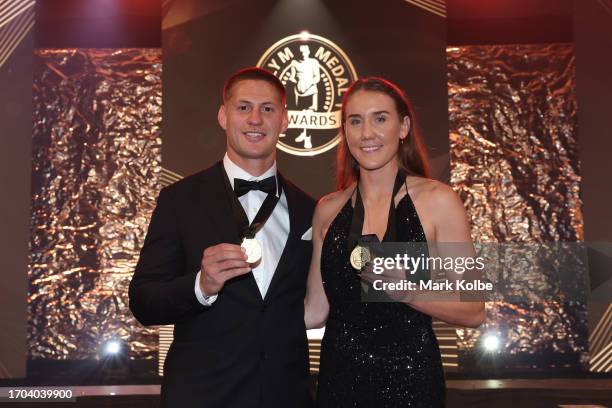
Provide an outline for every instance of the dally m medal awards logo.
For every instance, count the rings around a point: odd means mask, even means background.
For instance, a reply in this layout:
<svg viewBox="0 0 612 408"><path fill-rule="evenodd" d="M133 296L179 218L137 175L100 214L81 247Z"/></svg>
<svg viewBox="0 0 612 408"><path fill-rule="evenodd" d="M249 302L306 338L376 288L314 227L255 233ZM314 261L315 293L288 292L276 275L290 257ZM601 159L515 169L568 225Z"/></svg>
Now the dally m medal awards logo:
<svg viewBox="0 0 612 408"><path fill-rule="evenodd" d="M299 156L315 156L333 148L340 142L341 114L341 105L343 95L357 78L355 69L343 50L331 41L323 37L306 33L286 37L271 46L258 61L257 66L268 70L275 74L285 86L287 94L287 105L289 121L287 132L280 135L277 147L287 153Z"/></svg>

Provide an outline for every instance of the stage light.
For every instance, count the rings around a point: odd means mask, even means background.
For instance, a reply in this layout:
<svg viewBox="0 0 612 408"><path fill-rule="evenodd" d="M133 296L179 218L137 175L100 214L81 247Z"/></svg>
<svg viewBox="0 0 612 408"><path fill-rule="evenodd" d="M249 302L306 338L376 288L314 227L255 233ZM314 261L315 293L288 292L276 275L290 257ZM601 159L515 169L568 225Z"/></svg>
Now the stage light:
<svg viewBox="0 0 612 408"><path fill-rule="evenodd" d="M120 341L116 340L108 340L103 346L103 354L108 356L115 355L116 355L121 352L122 346Z"/></svg>
<svg viewBox="0 0 612 408"><path fill-rule="evenodd" d="M100 370L101 381L107 381L111 382L120 381L124 381L129 375L129 354L130 350L129 346L124 340L117 338L112 338L103 342L100 348Z"/></svg>
<svg viewBox="0 0 612 408"><path fill-rule="evenodd" d="M482 342L482 344L485 350L489 352L493 352L498 350L500 346L500 340L498 336L494 334L486 334Z"/></svg>

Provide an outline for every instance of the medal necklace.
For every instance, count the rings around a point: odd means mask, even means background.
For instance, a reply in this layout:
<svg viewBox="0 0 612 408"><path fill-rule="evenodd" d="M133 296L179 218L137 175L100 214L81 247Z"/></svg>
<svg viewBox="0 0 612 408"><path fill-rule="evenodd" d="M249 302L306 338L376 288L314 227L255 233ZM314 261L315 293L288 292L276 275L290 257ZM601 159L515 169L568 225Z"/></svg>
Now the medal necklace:
<svg viewBox="0 0 612 408"><path fill-rule="evenodd" d="M355 207L353 211L347 244L350 252L350 261L353 268L359 271L369 262L372 260L372 254L365 244L369 242L380 242L378 238L375 234L362 235L365 215L365 210L359 188L359 180L357 181ZM405 177L402 171L398 171L395 180L393 191L391 197L387 226L383 241L395 241L396 237L396 209L394 203L394 198L405 183Z"/></svg>
<svg viewBox="0 0 612 408"><path fill-rule="evenodd" d="M247 256L247 263L252 264L256 263L262 258L262 247L255 237L256 234L263 226L272 213L282 193L282 185L277 178L277 194L268 194L256 215L250 224L248 218L234 191L231 186L227 173L223 170L226 193L231 209L233 221L236 226L238 235L241 241L241 247L244 248Z"/></svg>

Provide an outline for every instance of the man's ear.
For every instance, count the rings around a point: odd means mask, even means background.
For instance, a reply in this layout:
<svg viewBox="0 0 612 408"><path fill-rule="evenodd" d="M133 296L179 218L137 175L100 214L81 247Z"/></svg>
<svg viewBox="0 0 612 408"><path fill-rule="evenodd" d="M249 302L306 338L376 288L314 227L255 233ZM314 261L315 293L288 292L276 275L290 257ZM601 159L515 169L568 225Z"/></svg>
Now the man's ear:
<svg viewBox="0 0 612 408"><path fill-rule="evenodd" d="M411 123L410 119L408 115L406 115L403 120L401 125L401 129L400 138L406 140L410 131Z"/></svg>
<svg viewBox="0 0 612 408"><path fill-rule="evenodd" d="M225 107L224 105L221 105L218 112L218 121L219 125L224 129L222 130L227 130L227 119Z"/></svg>
<svg viewBox="0 0 612 408"><path fill-rule="evenodd" d="M288 127L288 111L285 107L283 110L283 117L281 125L281 132L279 133L285 133Z"/></svg>

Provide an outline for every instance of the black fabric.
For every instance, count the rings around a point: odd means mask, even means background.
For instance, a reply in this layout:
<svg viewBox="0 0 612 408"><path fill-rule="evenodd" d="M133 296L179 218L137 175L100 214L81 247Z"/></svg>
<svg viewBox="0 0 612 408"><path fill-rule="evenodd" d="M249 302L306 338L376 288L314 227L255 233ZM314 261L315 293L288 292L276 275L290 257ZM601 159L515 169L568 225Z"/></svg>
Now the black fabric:
<svg viewBox="0 0 612 408"><path fill-rule="evenodd" d="M225 173L222 163L212 167L161 190L129 291L130 308L140 323L147 325L174 324L174 340L165 361L162 388L162 407L305 407L309 405L308 386L308 354L303 302L312 247L312 242L301 240L301 235L310 228L315 201L279 175L289 208L290 232L282 255L266 295L263 300L252 273L228 281L211 307L199 304L194 292L195 280L205 248L225 242L238 244L240 239L232 220L232 214L225 198L223 177Z"/></svg>
<svg viewBox="0 0 612 408"><path fill-rule="evenodd" d="M258 190L270 194L276 194L277 186L276 177L272 176L265 179L258 181L249 181L237 178L234 179L234 191L237 197L241 197L242 195L246 194L250 191L254 190Z"/></svg>
<svg viewBox="0 0 612 408"><path fill-rule="evenodd" d="M444 406L445 386L439 347L431 323L431 317L403 303L391 302L365 302L362 296L362 282L350 264L347 242L353 217L353 210L350 198L330 225L323 241L321 259L321 274L330 308L321 348L317 406L321 408L343 407L378 408L412 407L425 408L439 408ZM425 234L410 196L406 195L398 202L396 222L397 242L426 242Z"/></svg>
<svg viewBox="0 0 612 408"><path fill-rule="evenodd" d="M240 238L254 238L256 234L263 226L272 213L282 194L282 185L279 185L277 193L277 184L276 177L272 176L260 181L262 182L248 181L235 178L234 187L237 188L240 184L240 193L232 188L227 175L224 170L224 182L226 195L228 203L232 210L233 220L238 232ZM251 223L249 223L247 215L237 198L247 193L252 190L259 190L267 192L267 196L256 215Z"/></svg>
<svg viewBox="0 0 612 408"><path fill-rule="evenodd" d="M353 212L349 229L349 234L347 240L347 244L349 252L360 242L380 242L374 233L362 236L365 215L365 211L361 195L359 189L359 181L355 190L356 194L355 206ZM386 231L383 240L389 242L394 242L397 236L396 227L396 210L393 204L395 197L401 188L405 183L406 176L399 170L396 176L389 209L388 212L388 218Z"/></svg>

